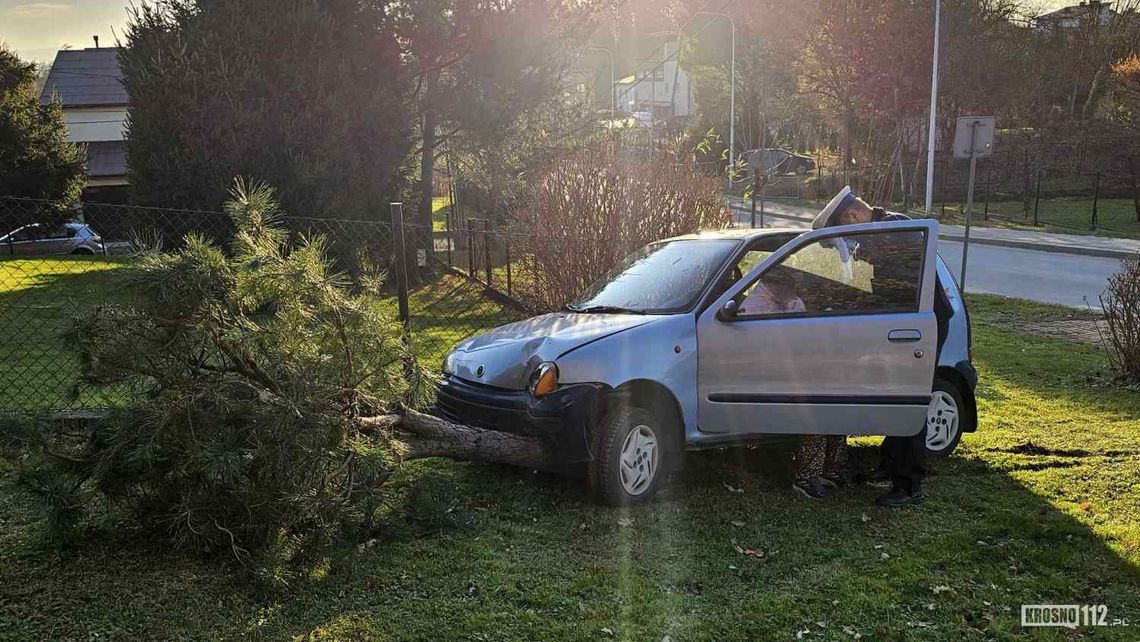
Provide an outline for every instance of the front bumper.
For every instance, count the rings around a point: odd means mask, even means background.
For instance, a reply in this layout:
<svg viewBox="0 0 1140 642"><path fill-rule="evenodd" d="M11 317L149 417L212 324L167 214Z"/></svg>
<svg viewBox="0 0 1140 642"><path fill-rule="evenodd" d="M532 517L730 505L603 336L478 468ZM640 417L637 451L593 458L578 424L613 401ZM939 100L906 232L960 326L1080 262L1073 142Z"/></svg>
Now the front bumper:
<svg viewBox="0 0 1140 642"><path fill-rule="evenodd" d="M603 386L599 384L578 384L566 385L540 398L535 398L525 391L512 391L471 383L454 376L444 375L437 384L437 413L449 420L480 428L539 438L546 442L563 463L585 463L593 460L590 438L591 431L600 416Z"/></svg>

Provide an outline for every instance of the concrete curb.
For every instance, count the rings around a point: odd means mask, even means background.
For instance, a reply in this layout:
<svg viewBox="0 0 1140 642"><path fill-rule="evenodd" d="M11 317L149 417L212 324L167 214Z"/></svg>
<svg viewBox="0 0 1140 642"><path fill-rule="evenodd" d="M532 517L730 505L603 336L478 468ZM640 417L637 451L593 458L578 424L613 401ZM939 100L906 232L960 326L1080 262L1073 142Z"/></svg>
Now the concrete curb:
<svg viewBox="0 0 1140 642"><path fill-rule="evenodd" d="M1080 245L1064 244L1048 244L1025 241L987 238L981 236L971 235L970 244L987 245L1046 252L1115 259L1122 259L1136 256L1137 252L1127 250ZM769 212L765 212L765 218L783 219L801 222L809 222L813 219L792 215ZM939 234L940 240L959 242L964 241L964 234L943 232ZM738 207L731 207L733 211L750 214L750 210Z"/></svg>
<svg viewBox="0 0 1140 642"><path fill-rule="evenodd" d="M1036 251L1105 258L1122 259L1135 256L1137 252L1107 248L1061 244L1045 244L1032 242L980 237L971 235L970 244L989 245ZM939 239L957 242L964 242L964 234L940 233Z"/></svg>

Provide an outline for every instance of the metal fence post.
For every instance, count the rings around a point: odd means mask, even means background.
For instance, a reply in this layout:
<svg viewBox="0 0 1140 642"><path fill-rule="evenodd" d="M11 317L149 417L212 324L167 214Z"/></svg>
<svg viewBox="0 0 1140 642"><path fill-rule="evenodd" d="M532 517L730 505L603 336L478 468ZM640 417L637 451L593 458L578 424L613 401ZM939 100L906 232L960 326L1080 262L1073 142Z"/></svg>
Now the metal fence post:
<svg viewBox="0 0 1140 642"><path fill-rule="evenodd" d="M1094 179L1094 187L1090 230L1096 231L1098 223L1098 211L1099 189L1101 174L1099 170L1095 172Z"/></svg>
<svg viewBox="0 0 1140 642"><path fill-rule="evenodd" d="M489 219L483 219L483 244L485 265L486 285L492 288L492 266L490 240L490 229L491 223Z"/></svg>
<svg viewBox="0 0 1140 642"><path fill-rule="evenodd" d="M1033 211L1033 225L1035 226L1039 225L1039 207L1041 183L1041 179L1043 171L1042 169L1037 169L1037 175Z"/></svg>
<svg viewBox="0 0 1140 642"><path fill-rule="evenodd" d="M503 238L504 238L506 270L506 287L508 296L512 296L512 270L510 244L510 233L505 233Z"/></svg>
<svg viewBox="0 0 1140 642"><path fill-rule="evenodd" d="M453 216L454 201L452 199L452 204L449 204L445 217L446 251L447 264L450 268L452 265L452 240L453 226L452 222Z"/></svg>
<svg viewBox="0 0 1140 642"><path fill-rule="evenodd" d="M396 277L399 318L405 329L405 335L410 329L410 323L409 302L405 240L402 213L402 202L394 202L390 204L395 260L394 264Z"/></svg>
<svg viewBox="0 0 1140 642"><path fill-rule="evenodd" d="M818 153L817 172L817 183L815 191L816 199L815 198L817 204L822 202L823 183L822 182L822 155Z"/></svg>
<svg viewBox="0 0 1140 642"><path fill-rule="evenodd" d="M993 167L989 167L988 171L985 191L984 204L983 220L988 220L988 213L990 198L990 193L993 174Z"/></svg>
<svg viewBox="0 0 1140 642"><path fill-rule="evenodd" d="M946 183L949 165L949 162L943 161L943 168L940 186L940 220L945 218L945 201Z"/></svg>
<svg viewBox="0 0 1140 642"><path fill-rule="evenodd" d="M750 228L756 228L756 204L757 192L759 185L759 167L754 172L753 184L750 195L750 199L751 203L750 208L751 215L750 220Z"/></svg>
<svg viewBox="0 0 1140 642"><path fill-rule="evenodd" d="M473 278L475 274L473 241L473 227L471 219L469 217L466 221L466 232L468 263L468 275Z"/></svg>
<svg viewBox="0 0 1140 642"><path fill-rule="evenodd" d="M765 206L766 194L767 176L762 178L760 186L760 198L759 223L761 228L765 227Z"/></svg>

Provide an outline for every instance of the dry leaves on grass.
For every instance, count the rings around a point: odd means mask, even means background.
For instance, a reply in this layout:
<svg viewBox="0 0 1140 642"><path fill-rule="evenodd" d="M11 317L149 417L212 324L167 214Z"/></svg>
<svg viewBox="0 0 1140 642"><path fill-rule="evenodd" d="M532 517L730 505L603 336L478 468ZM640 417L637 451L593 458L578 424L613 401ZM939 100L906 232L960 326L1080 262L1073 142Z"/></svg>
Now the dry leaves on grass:
<svg viewBox="0 0 1140 642"><path fill-rule="evenodd" d="M738 545L734 545L734 548L737 553L754 559L761 560L765 558L765 552L761 549L745 548Z"/></svg>

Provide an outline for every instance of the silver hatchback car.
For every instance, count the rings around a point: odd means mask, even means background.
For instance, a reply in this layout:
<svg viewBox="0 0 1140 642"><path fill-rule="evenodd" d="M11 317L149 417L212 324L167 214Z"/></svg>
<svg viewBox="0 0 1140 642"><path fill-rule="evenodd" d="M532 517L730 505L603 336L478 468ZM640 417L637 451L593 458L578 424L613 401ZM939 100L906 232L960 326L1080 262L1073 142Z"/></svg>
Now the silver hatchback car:
<svg viewBox="0 0 1140 642"><path fill-rule="evenodd" d="M92 255L105 253L102 238L89 226L80 222L68 222L57 226L49 226L37 223L26 225L0 237L0 254L23 255Z"/></svg>
<svg viewBox="0 0 1140 642"><path fill-rule="evenodd" d="M952 275L937 254L938 223L930 220L906 220L831 227L817 230L739 229L696 234L651 243L627 258L563 310L503 326L463 341L446 358L436 404L443 417L481 427L544 438L571 470L585 465L590 485L601 500L614 505L642 501L653 495L667 472L683 463L683 451L753 442L773 434L914 435L925 428L928 453L949 456L963 433L976 430L976 372L971 363L969 315ZM775 309L764 303L778 278L790 305Z"/></svg>

